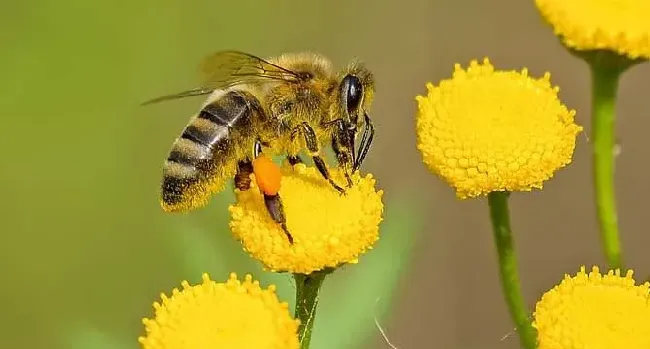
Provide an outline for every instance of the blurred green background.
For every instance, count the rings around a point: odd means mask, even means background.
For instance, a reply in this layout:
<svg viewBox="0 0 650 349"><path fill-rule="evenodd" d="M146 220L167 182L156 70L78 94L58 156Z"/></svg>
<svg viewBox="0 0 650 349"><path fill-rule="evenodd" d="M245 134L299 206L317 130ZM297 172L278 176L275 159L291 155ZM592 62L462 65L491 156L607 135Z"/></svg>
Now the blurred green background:
<svg viewBox="0 0 650 349"><path fill-rule="evenodd" d="M392 342L401 348L516 348L516 339L500 339L513 329L501 297L485 201L457 201L451 189L426 171L415 148L413 119L416 94L425 93L424 83L450 77L454 63L468 64L469 60L489 56L497 68L516 69L526 66L537 76L548 70L569 107L578 109L578 120L589 132L587 67L567 54L538 16L532 1L508 0L499 4L477 0L344 1L134 1L35 0L30 2L5 2L0 5L0 126L4 160L0 164L0 229L1 233L0 348L138 348L137 338L142 332L141 318L151 314L151 303L186 279L197 282L203 270L224 279L229 271L252 272L266 283L277 283L282 297L292 302L294 288L287 276L262 273L258 264L247 257L227 231L227 205L233 200L229 192L219 196L205 209L186 215L164 215L157 204L161 166L172 142L202 99L189 99L142 108L138 104L145 99L195 86L197 62L205 55L220 49L239 49L265 57L288 51L313 50L329 56L338 67L357 56L377 74L377 93L372 115L377 125L377 139L364 169L375 174L386 193L386 212L380 243L356 265L346 267L325 282L312 348L387 348L376 330L373 318L378 315ZM513 196L513 224L516 230L525 295L532 311L537 297L567 273L573 273L583 264L602 263L591 202L589 143L580 135L574 164L561 172L540 192ZM650 241L641 222L648 209L643 198L650 194L644 137L650 124L642 98L647 92L650 71L645 64L626 75L622 83L619 132L623 148L617 174L624 245L629 263L641 275L650 274L650 261L643 257Z"/></svg>

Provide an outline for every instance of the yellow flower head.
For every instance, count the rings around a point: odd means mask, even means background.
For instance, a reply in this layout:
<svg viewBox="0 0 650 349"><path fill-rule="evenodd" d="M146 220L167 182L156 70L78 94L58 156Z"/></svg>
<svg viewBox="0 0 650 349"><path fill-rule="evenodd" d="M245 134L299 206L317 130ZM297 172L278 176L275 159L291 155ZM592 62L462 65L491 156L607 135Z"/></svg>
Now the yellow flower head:
<svg viewBox="0 0 650 349"><path fill-rule="evenodd" d="M619 270L611 271L606 275L601 275L597 266L587 275L584 265L574 278L566 275L563 281L545 294L536 306L533 325L538 331L539 349L607 349L616 348L635 349L650 348L650 324L649 283L635 285L631 269L623 278Z"/></svg>
<svg viewBox="0 0 650 349"><path fill-rule="evenodd" d="M241 282L233 272L225 283L215 283L205 273L201 284L190 286L187 281L182 282L182 290L174 289L170 298L161 294L162 303L154 302L154 319L143 319L146 335L138 339L143 349L183 349L216 348L298 349L299 345L297 333L300 320L295 320L290 316L287 303L278 301L274 284L263 290L249 274Z"/></svg>
<svg viewBox="0 0 650 349"><path fill-rule="evenodd" d="M346 195L339 194L321 175L315 168L297 164L293 168L286 164L282 168L282 178L279 192L283 205L288 229L294 240L293 245L288 241L287 237L279 225L273 221L265 206L263 197L257 189L257 183L252 175L251 189L244 191L236 191L237 202L230 207L231 219L230 227L234 235L242 242L244 249L254 258L262 262L267 269L279 272L287 272L307 274L330 267L336 267L345 263L356 263L359 255L370 249L377 240L383 209L382 198L383 192L375 190L375 179L370 175L362 177L357 173L352 175L353 186L346 189ZM335 181L345 184L345 178L340 170L333 168L329 171Z"/></svg>
<svg viewBox="0 0 650 349"><path fill-rule="evenodd" d="M554 29L555 34L561 38L565 46L577 50L609 50L633 59L641 58L650 59L650 14L650 1L641 0L536 0L537 7L544 18Z"/></svg>
<svg viewBox="0 0 650 349"><path fill-rule="evenodd" d="M530 78L526 69L520 71L496 71L486 57L482 65L473 60L466 71L456 64L452 79L442 80L438 86L427 83L428 95L416 97L419 107L416 124L417 145L428 168L454 187L459 198L476 197L495 191L525 191L542 187L542 182L552 177L555 171L570 163L575 146L575 137L583 129L574 123L575 110L568 111L558 98L558 88L551 86L549 73L538 79Z"/></svg>

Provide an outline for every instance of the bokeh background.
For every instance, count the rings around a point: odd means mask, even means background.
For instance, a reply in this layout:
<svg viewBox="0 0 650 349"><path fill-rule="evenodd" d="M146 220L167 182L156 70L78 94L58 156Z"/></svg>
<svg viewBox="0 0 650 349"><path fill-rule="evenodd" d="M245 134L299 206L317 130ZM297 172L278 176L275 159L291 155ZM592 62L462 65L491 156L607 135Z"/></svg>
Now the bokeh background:
<svg viewBox="0 0 650 349"><path fill-rule="evenodd" d="M346 267L325 282L312 348L388 348L373 323L377 316L391 341L400 348L518 348L500 290L496 261L485 200L459 201L444 183L427 172L414 145L415 95L425 93L425 83L449 77L455 64L488 56L499 69L519 69L525 66L537 77L550 70L565 102L578 111L577 120L589 130L589 79L587 66L566 52L541 20L532 1L504 0L498 4L479 0L325 1L126 1L36 0L27 2L3 2L0 6L0 124L3 159L0 163L0 230L3 236L0 245L0 348L77 349L138 348L137 337L143 330L140 319L151 314L151 303L186 279L197 282L203 270L224 279L229 271L252 272L266 283L277 283L283 298L292 302L294 288L287 275L268 275L242 252L227 230L227 206L232 200L231 193L220 194L208 208L183 216L162 214L158 204L160 170L170 145L201 101L200 97L142 108L139 102L158 95L182 90L197 83L196 67L201 57L220 49L241 49L264 57L289 51L314 50L329 56L338 67L359 56L377 74L377 94L372 114L378 131L375 144L364 169L375 174L386 193L386 215L379 244L357 265ZM574 273L583 264L604 266L596 229L591 182L588 133L579 135L574 163L558 173L541 192L512 195L512 213L524 292L532 312L536 299L568 273ZM650 127L646 102L650 68L646 63L626 73L621 83L618 131L621 148L616 175L622 236L628 265L635 268L638 279L650 274L647 246L650 240L644 224L649 190L646 136Z"/></svg>

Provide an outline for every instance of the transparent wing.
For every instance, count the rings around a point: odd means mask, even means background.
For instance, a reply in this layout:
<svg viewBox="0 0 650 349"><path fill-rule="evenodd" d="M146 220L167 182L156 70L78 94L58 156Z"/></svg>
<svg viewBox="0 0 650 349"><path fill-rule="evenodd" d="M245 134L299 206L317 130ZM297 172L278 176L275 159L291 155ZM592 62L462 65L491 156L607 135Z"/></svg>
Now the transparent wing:
<svg viewBox="0 0 650 349"><path fill-rule="evenodd" d="M161 96L142 103L144 105L170 100L209 94L218 89L222 89L241 84L260 84L279 81L298 82L303 78L297 73L290 70L266 61L263 59L250 54L238 51L220 51L208 56L201 61L200 70L202 78L201 86L196 88L169 95Z"/></svg>
<svg viewBox="0 0 650 349"><path fill-rule="evenodd" d="M219 51L205 58L201 64L201 72L203 76L203 85L206 86L223 88L225 86L231 86L236 84L254 82L262 82L270 80L298 81L300 78L299 74L287 69L268 62L263 59L247 53L236 51Z"/></svg>
<svg viewBox="0 0 650 349"><path fill-rule="evenodd" d="M212 93L214 89L200 87L193 89L174 94L166 95L154 98L141 103L142 106L156 103L164 101L179 99L187 97L205 95Z"/></svg>

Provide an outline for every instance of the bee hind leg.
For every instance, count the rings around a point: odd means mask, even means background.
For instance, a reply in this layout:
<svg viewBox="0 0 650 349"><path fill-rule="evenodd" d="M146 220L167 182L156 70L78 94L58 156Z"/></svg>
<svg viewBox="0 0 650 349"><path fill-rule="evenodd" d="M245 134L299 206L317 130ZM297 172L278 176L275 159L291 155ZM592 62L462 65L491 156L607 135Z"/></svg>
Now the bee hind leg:
<svg viewBox="0 0 650 349"><path fill-rule="evenodd" d="M270 195L266 194L263 194L266 208L273 220L278 223L286 235L288 239L290 244L293 244L293 238L286 225L286 219L281 199L279 194Z"/></svg>
<svg viewBox="0 0 650 349"><path fill-rule="evenodd" d="M264 199L265 206L272 219L279 225L286 235L290 244L293 244L293 238L286 225L286 218L283 207L281 198L278 192L272 192L270 193L262 192ZM258 140L255 143L253 151L253 155L256 159L262 155L262 142ZM248 178L248 185L250 188L250 173L254 173L252 162L248 161L243 164L243 171L246 171L250 168L250 171L246 178ZM250 167L247 167L249 163Z"/></svg>
<svg viewBox="0 0 650 349"><path fill-rule="evenodd" d="M319 154L320 151L317 138L315 132L311 126L306 123L302 123L291 133L294 138L297 132L302 132L308 150L317 168L323 177L341 194L345 194L345 190L337 184L333 180L330 175L324 160Z"/></svg>

